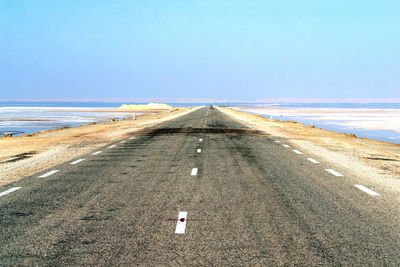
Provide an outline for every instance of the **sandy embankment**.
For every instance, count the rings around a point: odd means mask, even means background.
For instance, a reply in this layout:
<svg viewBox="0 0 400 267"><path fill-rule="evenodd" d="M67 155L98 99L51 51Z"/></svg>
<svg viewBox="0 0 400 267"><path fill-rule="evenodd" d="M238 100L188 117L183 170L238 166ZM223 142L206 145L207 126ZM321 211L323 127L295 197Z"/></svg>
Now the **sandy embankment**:
<svg viewBox="0 0 400 267"><path fill-rule="evenodd" d="M58 164L69 161L86 153L115 141L125 138L129 135L140 130L183 115L194 110L189 108L182 108L153 114L145 115L137 117L136 120L129 119L118 121L111 121L79 126L74 128L60 129L45 131L30 135L26 135L15 137L4 137L0 138L0 185L7 184L18 180L24 177L41 171Z"/></svg>
<svg viewBox="0 0 400 267"><path fill-rule="evenodd" d="M296 122L272 120L262 116L239 111L228 108L218 108L224 113L260 130L262 130L275 137L280 137L285 138L295 146L312 155L317 159L321 159L335 166L339 166L358 177L363 177L365 180L375 184L379 184L385 188L389 188L398 194L400 193L400 145L363 138L355 138L348 135L312 127Z"/></svg>

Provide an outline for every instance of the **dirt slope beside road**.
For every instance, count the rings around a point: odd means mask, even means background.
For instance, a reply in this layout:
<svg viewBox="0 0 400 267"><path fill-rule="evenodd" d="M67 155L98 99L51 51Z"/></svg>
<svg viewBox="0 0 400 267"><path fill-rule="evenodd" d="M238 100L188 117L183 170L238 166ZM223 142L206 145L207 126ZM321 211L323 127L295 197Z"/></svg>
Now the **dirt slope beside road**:
<svg viewBox="0 0 400 267"><path fill-rule="evenodd" d="M371 182L379 184L400 193L400 145L363 138L359 138L344 134L318 128L314 128L300 123L288 121L279 121L267 118L262 116L239 111L228 108L217 108L226 114L255 128L265 131L274 136L285 138L293 144L316 157L340 166L352 172L358 176L363 177Z"/></svg>
<svg viewBox="0 0 400 267"><path fill-rule="evenodd" d="M122 139L146 127L150 127L168 120L176 118L194 110L194 109L185 108L166 112L141 116L134 120L129 119L118 121L113 121L90 124L72 128L51 130L40 132L30 135L26 135L15 137L4 137L0 138L0 185L7 184L19 180L25 176L30 175L48 168L55 165L68 161L97 148L103 147L109 143Z"/></svg>

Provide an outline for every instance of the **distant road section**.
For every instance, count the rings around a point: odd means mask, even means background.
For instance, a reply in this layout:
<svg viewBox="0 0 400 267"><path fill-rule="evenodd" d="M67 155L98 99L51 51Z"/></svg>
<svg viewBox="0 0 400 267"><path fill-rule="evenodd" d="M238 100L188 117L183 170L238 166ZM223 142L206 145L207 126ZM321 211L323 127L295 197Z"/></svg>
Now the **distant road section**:
<svg viewBox="0 0 400 267"><path fill-rule="evenodd" d="M398 210L398 198L392 191L354 175L330 162L315 156L285 139L275 137L271 133L251 128L214 108L205 107L168 121L128 135L123 141L112 142L69 161L0 188L0 265L9 266L259 266L299 265L304 266L398 266L400 259L400 220Z"/></svg>

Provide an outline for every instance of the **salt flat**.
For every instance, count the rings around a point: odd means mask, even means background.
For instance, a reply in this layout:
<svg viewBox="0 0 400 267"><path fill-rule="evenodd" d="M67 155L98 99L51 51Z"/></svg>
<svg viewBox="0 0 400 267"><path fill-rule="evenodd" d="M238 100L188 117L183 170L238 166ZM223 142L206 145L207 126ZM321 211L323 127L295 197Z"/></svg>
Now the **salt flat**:
<svg viewBox="0 0 400 267"><path fill-rule="evenodd" d="M251 112L259 114L273 116L273 118L277 119L281 116L300 117L306 117L307 119L319 121L328 122L353 128L361 128L371 130L384 130L400 132L400 109L370 109L348 108L289 108L267 107L260 108L258 107L235 107L236 110Z"/></svg>

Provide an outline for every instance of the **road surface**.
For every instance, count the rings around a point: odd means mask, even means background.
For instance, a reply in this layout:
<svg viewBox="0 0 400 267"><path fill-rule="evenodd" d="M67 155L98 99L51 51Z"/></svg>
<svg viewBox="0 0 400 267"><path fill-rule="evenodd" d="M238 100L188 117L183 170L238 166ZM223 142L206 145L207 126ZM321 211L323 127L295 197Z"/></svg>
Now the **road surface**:
<svg viewBox="0 0 400 267"><path fill-rule="evenodd" d="M220 266L289 265L310 266L314 265L331 266L400 266L400 229L398 199L392 193L372 184L362 184L363 180L335 167L333 163L325 162L294 147L287 141L256 130L234 120L218 110L206 107L139 133L134 133L125 139L66 163L0 188L0 266L56 266L60 265L97 266L137 265L144 266L186 266L195 265Z"/></svg>

